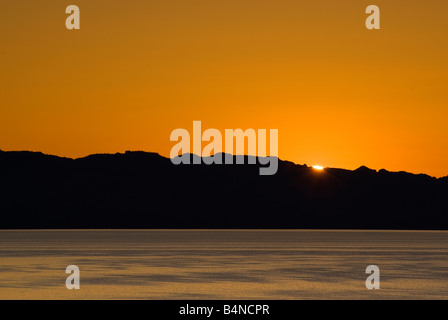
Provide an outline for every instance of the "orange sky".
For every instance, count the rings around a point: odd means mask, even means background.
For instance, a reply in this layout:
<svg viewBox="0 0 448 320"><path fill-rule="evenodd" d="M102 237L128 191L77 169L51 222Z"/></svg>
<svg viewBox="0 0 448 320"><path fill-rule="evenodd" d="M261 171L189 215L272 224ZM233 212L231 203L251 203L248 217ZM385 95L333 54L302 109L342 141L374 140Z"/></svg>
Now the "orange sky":
<svg viewBox="0 0 448 320"><path fill-rule="evenodd" d="M79 157L94 153L111 153L135 150L153 151L168 157L174 143L169 140L171 131L177 128L192 129L192 120L201 120L203 129L248 128L279 129L279 158L295 162L353 169L363 165L376 169L401 170L438 176L448 175L448 9L447 0L416 1L308 0L151 0L107 1L65 0L31 1L3 0L0 5L0 149L5 150L30 150L71 157ZM77 4L81 11L81 30L70 31L65 28L65 6ZM364 23L366 6L377 4L381 10L381 30L366 30Z"/></svg>

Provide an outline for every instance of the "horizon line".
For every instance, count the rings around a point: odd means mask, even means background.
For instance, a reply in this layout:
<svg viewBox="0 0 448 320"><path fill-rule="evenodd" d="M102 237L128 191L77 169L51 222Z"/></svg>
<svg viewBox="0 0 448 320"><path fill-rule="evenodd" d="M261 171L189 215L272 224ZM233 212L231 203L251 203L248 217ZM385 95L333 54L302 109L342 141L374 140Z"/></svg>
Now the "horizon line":
<svg viewBox="0 0 448 320"><path fill-rule="evenodd" d="M125 155L128 153L139 153L154 154L166 159L174 159L169 157L166 157L157 152L138 150L125 150L124 152L106 153L94 153L81 157L74 158L72 157L61 156L53 154L45 153L41 151L17 150L11 150L7 151L0 148L0 153L32 153L41 154L46 156L57 157L57 158L75 160L89 158L87 157L98 155ZM328 167L324 166L322 170L329 169L355 171L364 168L374 171L378 173L381 171L385 171L389 173L405 173L415 175L422 175L430 177L435 179L439 179L448 178L448 174L443 176L438 177L434 176L424 173L415 173L402 170L398 171L390 171L384 168L378 169L373 169L365 165L361 165L355 169L350 169L335 167ZM206 157L200 156L194 153L188 152L175 157L179 157L184 155L188 155L197 157L202 158L206 158L213 157L220 154L223 155L231 155L234 157L254 157L259 158L276 157L279 161L283 162L287 162L291 163L295 165L304 166L311 169L313 165L301 164L288 160L283 160L278 156L265 156L265 157L250 155L245 155L231 154L223 152L219 152L212 155Z"/></svg>

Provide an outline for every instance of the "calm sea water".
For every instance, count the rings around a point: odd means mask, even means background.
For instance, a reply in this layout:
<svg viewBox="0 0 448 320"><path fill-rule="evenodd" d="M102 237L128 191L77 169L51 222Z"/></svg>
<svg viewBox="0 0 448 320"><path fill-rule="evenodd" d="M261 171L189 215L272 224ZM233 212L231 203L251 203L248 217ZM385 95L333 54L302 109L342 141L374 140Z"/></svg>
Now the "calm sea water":
<svg viewBox="0 0 448 320"><path fill-rule="evenodd" d="M0 299L448 299L448 232L424 231L389 231L249 230L136 230L43 231L0 231ZM65 270L68 265L76 265L80 268L81 286L80 290L68 290L65 286L66 275ZM380 290L366 290L365 283L367 276L365 270L368 265L377 265L380 269Z"/></svg>

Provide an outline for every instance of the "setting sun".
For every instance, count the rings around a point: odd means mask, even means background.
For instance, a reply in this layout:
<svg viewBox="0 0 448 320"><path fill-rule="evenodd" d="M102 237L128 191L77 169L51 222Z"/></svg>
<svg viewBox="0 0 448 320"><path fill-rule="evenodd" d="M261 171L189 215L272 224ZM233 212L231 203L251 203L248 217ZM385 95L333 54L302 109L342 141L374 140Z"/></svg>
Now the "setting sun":
<svg viewBox="0 0 448 320"><path fill-rule="evenodd" d="M319 165L313 165L312 167L317 170L322 170L325 168Z"/></svg>

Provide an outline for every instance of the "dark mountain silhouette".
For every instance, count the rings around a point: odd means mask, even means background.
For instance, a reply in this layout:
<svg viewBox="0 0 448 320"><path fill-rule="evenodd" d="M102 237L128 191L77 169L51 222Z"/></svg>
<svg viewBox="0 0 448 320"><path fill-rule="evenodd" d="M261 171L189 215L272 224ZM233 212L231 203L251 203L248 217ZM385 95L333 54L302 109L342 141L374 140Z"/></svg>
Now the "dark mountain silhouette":
<svg viewBox="0 0 448 320"><path fill-rule="evenodd" d="M170 160L154 153L130 152L123 154L99 154L77 159L64 158L32 152L0 152L0 229L17 228L319 228L404 229L448 229L448 177L438 179L422 174L418 175L402 172L375 171L363 166L354 171L330 168L321 171L317 171L305 165L299 165L286 161L279 161L278 174L271 176L259 176L259 165L173 165Z"/></svg>

